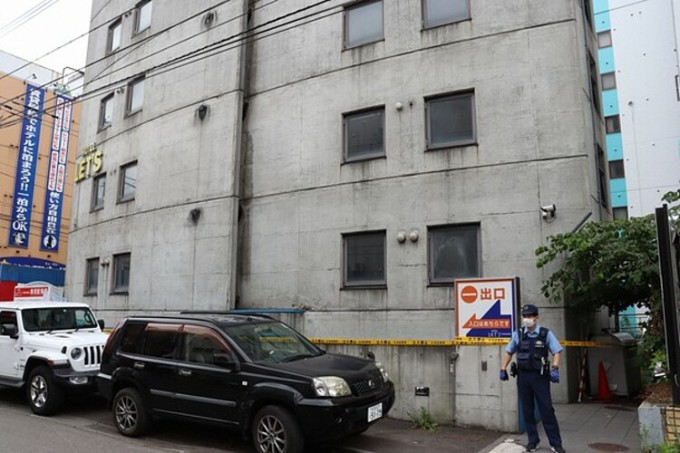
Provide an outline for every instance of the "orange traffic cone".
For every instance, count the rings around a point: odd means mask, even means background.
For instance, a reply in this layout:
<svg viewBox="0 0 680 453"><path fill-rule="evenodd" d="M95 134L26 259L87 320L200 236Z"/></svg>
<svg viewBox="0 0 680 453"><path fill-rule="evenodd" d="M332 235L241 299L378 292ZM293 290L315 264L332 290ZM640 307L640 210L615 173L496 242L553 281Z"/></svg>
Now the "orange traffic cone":
<svg viewBox="0 0 680 453"><path fill-rule="evenodd" d="M599 366L599 370L598 391L596 399L602 402L610 402L612 399L610 391L607 377L603 362L600 360Z"/></svg>

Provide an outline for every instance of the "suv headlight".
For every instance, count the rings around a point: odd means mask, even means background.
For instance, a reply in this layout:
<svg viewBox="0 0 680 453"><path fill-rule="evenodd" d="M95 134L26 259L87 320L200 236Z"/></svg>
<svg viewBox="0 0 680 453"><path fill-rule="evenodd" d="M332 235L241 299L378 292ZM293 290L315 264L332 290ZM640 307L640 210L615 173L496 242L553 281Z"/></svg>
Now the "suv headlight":
<svg viewBox="0 0 680 453"><path fill-rule="evenodd" d="M71 350L70 355L73 360L78 360L81 356L83 352L81 348L77 347Z"/></svg>
<svg viewBox="0 0 680 453"><path fill-rule="evenodd" d="M384 367L380 362L376 362L375 364L376 366L380 371L382 375L384 382L388 382L389 381L389 377L387 372L385 371Z"/></svg>
<svg viewBox="0 0 680 453"><path fill-rule="evenodd" d="M338 397L351 395L351 391L346 381L339 377L328 376L324 377L313 378L313 383L317 396L326 397Z"/></svg>

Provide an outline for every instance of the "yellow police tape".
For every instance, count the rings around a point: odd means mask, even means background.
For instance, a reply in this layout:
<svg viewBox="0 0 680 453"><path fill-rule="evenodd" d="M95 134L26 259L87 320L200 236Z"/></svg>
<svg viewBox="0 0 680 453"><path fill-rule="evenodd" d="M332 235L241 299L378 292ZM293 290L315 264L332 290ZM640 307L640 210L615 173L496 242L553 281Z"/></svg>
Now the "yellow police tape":
<svg viewBox="0 0 680 453"><path fill-rule="evenodd" d="M328 338L309 338L314 344L347 345L392 346L436 346L440 347L461 346L470 346L479 345L483 346L498 345L505 345L509 342L507 338L464 337L457 337L452 340L416 340L408 339L404 340L398 339L350 339ZM566 347L603 347L612 346L612 343L588 341L572 341L566 340L559 343Z"/></svg>

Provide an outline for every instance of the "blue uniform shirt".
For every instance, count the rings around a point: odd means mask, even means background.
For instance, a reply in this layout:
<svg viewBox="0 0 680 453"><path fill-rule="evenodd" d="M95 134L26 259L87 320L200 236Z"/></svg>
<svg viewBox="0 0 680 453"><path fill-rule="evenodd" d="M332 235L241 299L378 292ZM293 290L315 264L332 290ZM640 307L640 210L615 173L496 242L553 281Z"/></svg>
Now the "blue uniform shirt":
<svg viewBox="0 0 680 453"><path fill-rule="evenodd" d="M559 343L555 336L551 330L549 330L546 339L548 349L553 355L562 351L563 347ZM512 337L505 349L511 355L515 353L519 346L519 342L520 340L518 330L515 330L512 335ZM540 325L537 324L533 332L528 332L528 337L532 338L536 338L539 334L540 329ZM527 328L523 326L522 330L523 332L527 330Z"/></svg>

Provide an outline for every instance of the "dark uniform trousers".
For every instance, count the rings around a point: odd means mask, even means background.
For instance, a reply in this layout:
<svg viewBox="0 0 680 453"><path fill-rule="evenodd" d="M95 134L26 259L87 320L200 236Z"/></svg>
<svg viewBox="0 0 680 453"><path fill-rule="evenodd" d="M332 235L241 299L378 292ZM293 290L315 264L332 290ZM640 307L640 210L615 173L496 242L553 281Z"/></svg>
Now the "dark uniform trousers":
<svg viewBox="0 0 680 453"><path fill-rule="evenodd" d="M537 401L539 412L543 422L544 429L549 440L551 446L562 446L559 428L552 404L550 389L550 382L549 375L534 371L520 370L518 373L518 392L528 435L528 444L538 444L539 440L534 412L535 405L533 401Z"/></svg>

